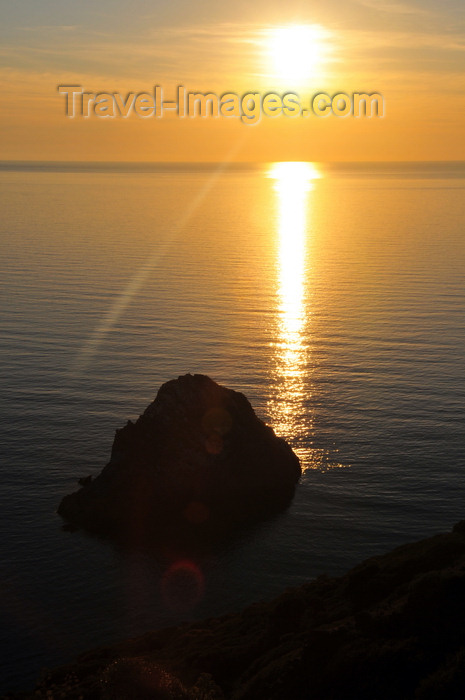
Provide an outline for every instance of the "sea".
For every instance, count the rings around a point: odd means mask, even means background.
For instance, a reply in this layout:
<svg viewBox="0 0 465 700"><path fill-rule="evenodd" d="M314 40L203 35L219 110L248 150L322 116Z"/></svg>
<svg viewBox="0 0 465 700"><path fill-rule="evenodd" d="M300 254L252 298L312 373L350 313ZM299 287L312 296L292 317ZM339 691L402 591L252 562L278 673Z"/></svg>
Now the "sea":
<svg viewBox="0 0 465 700"><path fill-rule="evenodd" d="M0 402L0 693L31 688L41 669L70 662L81 652L166 626L235 611L323 574L339 575L365 558L450 528L465 515L465 351L465 163L357 163L173 164L4 162L0 164L1 217ZM146 547L129 550L81 532L67 532L56 510L62 497L78 488L77 479L98 474L108 460L115 431L144 411L164 382L187 373L201 373L247 396L259 417L290 443L301 459L303 474L289 509L218 546L189 555ZM167 573L181 561L187 574L178 590L167 591Z"/></svg>

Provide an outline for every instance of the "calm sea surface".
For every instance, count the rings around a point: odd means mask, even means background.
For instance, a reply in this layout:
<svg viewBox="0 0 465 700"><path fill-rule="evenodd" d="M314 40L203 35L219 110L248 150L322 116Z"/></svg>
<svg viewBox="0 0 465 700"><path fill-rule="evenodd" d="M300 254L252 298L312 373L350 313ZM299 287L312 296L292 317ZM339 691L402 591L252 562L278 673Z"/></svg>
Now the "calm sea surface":
<svg viewBox="0 0 465 700"><path fill-rule="evenodd" d="M69 661L80 651L183 620L231 611L325 572L336 575L367 556L448 528L465 516L464 446L465 248L465 164L327 166L295 163L223 170L212 167L0 165L1 326L0 637L1 690L30 687L40 668ZM290 510L218 551L199 555L195 563L203 577L203 593L189 610L174 596L162 595L161 579L175 557L148 551L126 552L84 534L64 532L55 510L62 496L77 488L76 478L100 471L108 459L115 429L136 418L153 399L161 383L187 372L200 372L246 394L259 415L290 441L300 456L305 472Z"/></svg>

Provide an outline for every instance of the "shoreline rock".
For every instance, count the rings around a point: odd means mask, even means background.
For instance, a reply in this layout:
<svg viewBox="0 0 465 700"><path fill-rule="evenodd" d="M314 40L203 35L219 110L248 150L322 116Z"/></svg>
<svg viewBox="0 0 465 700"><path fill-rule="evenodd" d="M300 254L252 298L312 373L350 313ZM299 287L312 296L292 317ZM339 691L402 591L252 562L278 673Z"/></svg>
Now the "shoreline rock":
<svg viewBox="0 0 465 700"><path fill-rule="evenodd" d="M10 696L17 698L86 698L123 700L152 698L170 700L371 700L458 700L465 697L465 520L450 532L399 547L386 554L366 560L341 577L322 576L298 588L289 589L272 601L255 604L238 613L162 630L81 655L76 663L45 674L33 693Z"/></svg>
<svg viewBox="0 0 465 700"><path fill-rule="evenodd" d="M96 478L80 478L80 490L64 497L57 511L71 526L109 537L121 537L130 542L159 533L164 537L177 534L220 535L275 514L289 505L301 474L300 462L289 445L257 417L247 398L242 394L219 385L207 376L187 374L162 385L155 399L135 423L129 421L125 427L116 431L110 461Z"/></svg>

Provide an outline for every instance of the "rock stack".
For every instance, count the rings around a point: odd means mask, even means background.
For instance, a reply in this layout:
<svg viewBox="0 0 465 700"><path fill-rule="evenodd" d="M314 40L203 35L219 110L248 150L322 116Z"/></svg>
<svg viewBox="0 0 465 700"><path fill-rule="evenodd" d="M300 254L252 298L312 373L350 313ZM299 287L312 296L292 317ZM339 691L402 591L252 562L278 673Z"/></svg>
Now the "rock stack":
<svg viewBox="0 0 465 700"><path fill-rule="evenodd" d="M164 384L153 401L135 423L130 421L116 433L109 462L95 479L81 479L82 488L64 497L57 511L70 525L107 536L120 535L132 538L169 529L213 533L229 532L245 524L268 517L286 507L290 502L301 473L299 461L289 445L258 417L244 394L220 386L207 376L187 374Z"/></svg>

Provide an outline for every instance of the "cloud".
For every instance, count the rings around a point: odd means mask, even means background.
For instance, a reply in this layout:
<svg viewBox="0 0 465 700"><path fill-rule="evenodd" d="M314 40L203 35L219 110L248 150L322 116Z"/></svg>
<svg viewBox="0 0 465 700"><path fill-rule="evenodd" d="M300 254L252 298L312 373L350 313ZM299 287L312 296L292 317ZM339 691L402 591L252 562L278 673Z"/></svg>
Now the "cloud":
<svg viewBox="0 0 465 700"><path fill-rule="evenodd" d="M24 39L4 43L0 51L1 64L24 70L48 72L56 70L58 81L64 73L106 76L114 80L139 82L143 80L170 81L202 80L221 81L227 76L252 75L263 40L263 26L218 24L209 26L179 27L168 27L145 31L143 36L131 37L92 31L76 26L65 33L56 31L59 27L24 28ZM49 35L53 29L53 39Z"/></svg>
<svg viewBox="0 0 465 700"><path fill-rule="evenodd" d="M56 85L70 79L90 89L143 89L154 84L184 84L193 89L213 90L219 86L234 90L246 85L248 89L260 89L260 81L266 74L266 40L274 24L214 23L205 25L148 29L142 37L121 36L86 30L76 25L73 30L54 34L53 40L45 40L42 33L34 31L27 34L28 40L5 43L0 50L0 64L27 73L54 75ZM328 45L330 53L327 59L328 70L336 81L339 76L367 76L377 80L376 90L392 75L443 74L445 78L462 70L465 51L465 36L453 27L444 23L433 31L426 28L411 30L380 28L375 31L364 29L328 29ZM384 7L386 3L369 0L357 0L361 3ZM392 7L405 7L395 2Z"/></svg>
<svg viewBox="0 0 465 700"><path fill-rule="evenodd" d="M401 15L413 15L432 16L433 14L431 11L425 8L421 8L416 5L411 5L404 2L391 2L384 0L357 0L358 4L368 8L377 10L380 12Z"/></svg>
<svg viewBox="0 0 465 700"><path fill-rule="evenodd" d="M80 25L38 25L34 26L28 26L18 27L19 30L25 32L38 32L40 33L52 31L65 32L72 32L80 28Z"/></svg>

